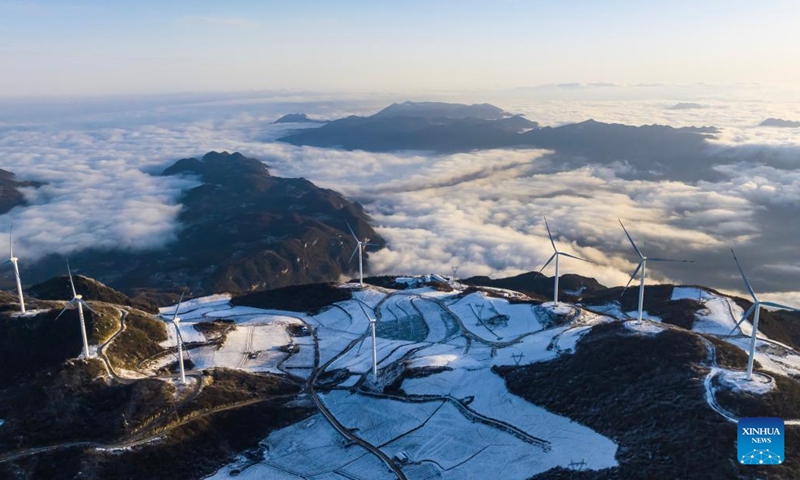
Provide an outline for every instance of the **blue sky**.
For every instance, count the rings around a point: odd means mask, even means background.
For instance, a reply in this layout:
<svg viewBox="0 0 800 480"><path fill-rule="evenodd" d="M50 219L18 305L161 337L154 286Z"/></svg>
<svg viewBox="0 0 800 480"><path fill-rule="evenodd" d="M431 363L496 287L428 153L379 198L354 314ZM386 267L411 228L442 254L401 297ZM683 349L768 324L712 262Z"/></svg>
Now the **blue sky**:
<svg viewBox="0 0 800 480"><path fill-rule="evenodd" d="M154 1L118 2L96 1L0 1L0 97L121 94L286 89L341 91L460 91L503 88L565 82L663 83L800 83L800 34L795 25L800 9L797 1L575 1L471 0L449 1Z"/></svg>

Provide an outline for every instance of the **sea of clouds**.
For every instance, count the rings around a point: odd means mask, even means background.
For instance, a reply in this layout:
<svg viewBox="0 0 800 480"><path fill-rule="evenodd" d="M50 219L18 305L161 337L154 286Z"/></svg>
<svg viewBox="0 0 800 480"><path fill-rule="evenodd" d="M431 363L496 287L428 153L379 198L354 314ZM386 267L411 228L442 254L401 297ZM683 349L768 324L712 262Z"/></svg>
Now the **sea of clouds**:
<svg viewBox="0 0 800 480"><path fill-rule="evenodd" d="M377 154L290 146L273 141L294 126L269 124L284 113L303 112L324 119L371 112L407 97L384 95L347 96L288 92L209 96L197 95L65 101L7 101L0 110L0 168L15 172L19 179L46 182L40 189L24 189L29 205L0 216L0 232L7 232L14 221L15 251L23 265L52 252L67 254L90 247L138 251L158 248L176 238L181 193L198 184L195 178L157 176L175 160L216 150L238 151L266 162L274 175L306 178L323 187L335 189L365 205L389 247L370 255L370 271L375 274L448 273L456 265L460 276L482 275L505 276L538 269L553 253L542 220L546 215L560 248L591 260L591 264L565 259L561 271L593 276L606 285L625 284L637 260L619 225L620 218L647 255L696 260L694 264L651 264L649 279L703 285L740 292L743 288L728 248L735 247L754 286L767 297L800 305L800 263L796 248L800 227L800 129L757 127L768 116L798 120L800 97L756 87L553 86L502 92L428 96L443 101L490 102L549 126L589 119L629 124L712 125L723 129L708 151L725 151L731 162L715 167L722 175L719 181L682 182L620 179L625 163L562 170L554 152L530 149L485 151L447 155L411 152ZM671 110L678 102L695 102L702 108ZM0 236L0 249L7 248L7 236Z"/></svg>

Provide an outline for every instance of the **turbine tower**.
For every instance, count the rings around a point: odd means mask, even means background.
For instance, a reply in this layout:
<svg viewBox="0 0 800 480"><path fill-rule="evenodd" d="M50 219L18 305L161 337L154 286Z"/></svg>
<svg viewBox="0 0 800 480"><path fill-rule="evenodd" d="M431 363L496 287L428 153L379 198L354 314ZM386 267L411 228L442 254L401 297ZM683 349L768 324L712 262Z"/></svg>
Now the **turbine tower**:
<svg viewBox="0 0 800 480"><path fill-rule="evenodd" d="M13 222L9 233L9 237L10 257L9 262L13 264L15 274L17 290L19 301L21 314L26 312L20 275L18 265L18 258L14 256L13 249Z"/></svg>
<svg viewBox="0 0 800 480"><path fill-rule="evenodd" d="M754 316L752 326L752 333L750 343L747 373L747 381L751 380L753 366L758 324L762 305L778 308L796 311L800 311L800 309L779 304L772 302L761 302L755 293L750 283L746 277L740 264L733 250L731 249L735 262L744 281L746 287L753 299L754 303L744 314L742 318L734 327L728 335L731 335L754 311Z"/></svg>
<svg viewBox="0 0 800 480"><path fill-rule="evenodd" d="M82 295L77 294L76 291L68 261L67 262L68 271L70 283L72 289L73 297L55 319L56 320L68 309L76 305L78 309L83 345L83 355L85 359L92 358L89 351L88 340L85 324L85 320L83 311L83 307L85 307L96 315L98 314L88 306L82 298Z"/></svg>
<svg viewBox="0 0 800 480"><path fill-rule="evenodd" d="M547 266L555 259L554 293L554 298L553 302L557 304L558 303L559 289L559 257L563 256L579 260L590 263L593 263L588 260L560 251L557 248L550 230L546 218L544 218L549 238L554 251L554 254L550 257L537 274L537 278Z"/></svg>
<svg viewBox="0 0 800 480"><path fill-rule="evenodd" d="M176 307L173 316L172 321L175 327L176 333L176 340L178 352L178 359L180 371L181 381L182 384L186 384L185 370L184 366L183 351L183 342L179 327L180 317L179 319L178 314L185 292L184 290L181 296L179 302Z"/></svg>
<svg viewBox="0 0 800 480"><path fill-rule="evenodd" d="M368 319L370 323L371 327L372 341L372 366L373 378L377 378L377 348L376 325L376 319L371 316L367 312L364 308L361 302L358 302L360 307L365 315Z"/></svg>
<svg viewBox="0 0 800 480"><path fill-rule="evenodd" d="M359 259L359 283L362 288L364 286L363 279L363 250L368 246L379 246L376 244L368 243L370 239L365 237L364 241L360 241L348 223L347 225L350 232L357 243L357 245L352 254L348 262L352 262L353 259L357 252Z"/></svg>
<svg viewBox="0 0 800 480"><path fill-rule="evenodd" d="M639 263L630 278L623 291L621 296L623 295L641 269L640 281L637 317L637 323L641 323L643 314L644 291L646 274L646 266L648 261L655 262L668 262L691 263L693 261L681 260L675 260L663 258L649 258L644 256L633 240L621 221L620 219L619 222L623 229L632 246L636 252L640 259Z"/></svg>

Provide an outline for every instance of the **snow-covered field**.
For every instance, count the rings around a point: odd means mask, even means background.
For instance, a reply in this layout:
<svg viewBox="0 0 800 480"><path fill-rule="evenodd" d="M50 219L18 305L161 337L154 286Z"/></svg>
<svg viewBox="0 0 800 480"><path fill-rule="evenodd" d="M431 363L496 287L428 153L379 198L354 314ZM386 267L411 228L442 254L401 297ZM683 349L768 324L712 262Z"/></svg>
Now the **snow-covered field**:
<svg viewBox="0 0 800 480"><path fill-rule="evenodd" d="M425 287L395 292L371 287L354 290L354 299L334 304L313 315L232 307L222 298L194 301L180 310L182 332L188 332L196 322L224 318L237 324L222 347L207 345L189 351L198 368L221 366L255 371L287 372L307 379L315 372L339 372L334 382L318 397L328 411L349 431L392 457L409 458L400 465L409 478L484 478L488 468L509 479L521 479L575 461L585 461L588 469L602 469L616 466L617 444L588 428L512 395L491 367L547 361L573 351L578 340L596 324L612 319L563 305L514 303L478 292L461 297L459 292L441 292ZM233 472L239 478L393 478L391 473L379 458L355 445L349 445L320 414L274 433L265 439L264 460L247 466L243 458L216 473L215 478L228 478ZM382 385L393 382L404 370L434 369L396 382L402 393L387 396L382 390L363 390L355 385ZM376 320L379 379L372 379L371 319ZM314 335L291 338L287 326L306 324ZM559 326L546 328L539 315L572 319ZM298 354L289 354L276 349L291 342L300 345ZM185 341L200 341L198 333L182 333ZM162 315L168 319L175 307L162 309ZM247 352L261 351L256 359L247 359ZM165 344L175 344L174 331ZM315 364L315 342L320 352Z"/></svg>
<svg viewBox="0 0 800 480"><path fill-rule="evenodd" d="M353 298L325 308L313 315L231 306L225 296L194 300L181 306L183 340L202 341L202 334L191 329L195 323L224 317L237 325L224 344L190 349L197 368L223 367L288 374L316 382L318 399L326 413L351 434L392 458L408 478L486 479L487 472L504 479L523 479L558 466L568 468L572 462L582 462L586 469L600 470L616 466L617 444L585 426L548 411L510 393L492 367L546 362L573 352L580 338L600 323L621 321L631 334L651 336L673 327L662 323L658 317L646 314L643 323L634 322L635 312L622 312L617 303L593 309L596 314L568 304L541 304L513 303L483 293L441 292L425 287L396 291L375 287L355 288ZM211 478L343 478L370 479L395 478L382 459L346 438L320 413L273 433L263 441L263 460L239 459L219 471ZM690 299L700 302L693 329L700 333L715 335L746 351L751 327L747 321L730 337L726 337L744 313L731 299L702 289L677 286L671 300ZM744 373L712 367L706 379L708 402L716 410L712 381L715 377L722 387L759 395L774 389L774 380L760 373L752 383L744 380ZM800 374L800 357L792 350L759 334L756 358L766 370L780 374ZM376 321L378 377L373 379L371 321ZM308 336L291 336L303 324L308 328ZM294 354L280 348L290 344L300 347ZM170 319L173 307L162 309L162 317ZM173 330L164 345L175 343Z"/></svg>

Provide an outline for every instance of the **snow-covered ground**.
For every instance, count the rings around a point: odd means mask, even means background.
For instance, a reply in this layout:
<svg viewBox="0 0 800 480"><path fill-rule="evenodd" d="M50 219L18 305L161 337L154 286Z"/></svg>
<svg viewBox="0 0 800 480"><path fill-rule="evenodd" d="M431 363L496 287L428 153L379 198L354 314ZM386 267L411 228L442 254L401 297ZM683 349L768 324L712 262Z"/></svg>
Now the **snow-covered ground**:
<svg viewBox="0 0 800 480"><path fill-rule="evenodd" d="M738 371L732 371L723 369L719 369L718 377L722 385L734 391L742 391L758 395L768 393L776 387L774 379L766 375L756 372L753 373L751 380L747 381L746 372Z"/></svg>
<svg viewBox="0 0 800 480"><path fill-rule="evenodd" d="M233 477L246 480L279 479L295 480L300 479L334 479L387 480L396 478L380 460L358 445L348 445L320 413L307 419L272 433L261 443L264 447L264 459L259 463L251 464L244 459L240 459L225 467L209 478L214 479L228 479Z"/></svg>
<svg viewBox="0 0 800 480"><path fill-rule="evenodd" d="M483 293L442 292L426 287L397 291L368 287L354 290L354 298L331 306L314 315L233 307L221 299L198 302L185 310L194 321L225 317L238 325L220 350L205 347L191 350L202 369L216 365L259 371L283 370L308 379L318 367L338 374L318 396L324 406L348 431L392 457L408 459L398 463L408 478L486 478L486 473L508 479L522 479L573 462L584 462L587 469L600 470L616 466L617 444L589 428L534 405L510 393L501 377L493 372L492 367L544 362L573 353L580 338L600 323L619 321L634 335L655 335L672 327L645 313L643 323L634 322L635 312L621 312L618 303L593 308L596 314L565 303L534 306L489 296ZM273 433L264 440L264 459L255 463L241 459L219 471L213 478L227 478L235 472L239 478L393 478L379 458L348 442L319 414ZM672 300L694 299L703 305L696 315L694 331L725 338L744 312L729 298L693 287L678 287L673 290ZM774 389L774 379L759 373L751 383L744 380L744 373L712 367L706 379L708 403L717 408L712 380L717 377L722 388L761 394ZM760 334L756 359L769 371L782 374L800 373L800 355ZM378 379L372 379L371 319L377 321ZM741 333L725 339L746 351L751 326L745 321ZM291 338L287 326L306 324L315 335ZM292 341L301 347L293 356L275 349ZM243 352L261 350L259 357L242 363ZM394 389L388 390L368 390L394 382ZM565 322L548 328L553 317ZM732 417L720 407L718 412L733 422Z"/></svg>
<svg viewBox="0 0 800 480"><path fill-rule="evenodd" d="M695 320L692 330L702 333L712 334L721 338L749 354L752 331L751 317L734 328L745 313L731 298L713 293L700 288L690 287L675 287L671 299L676 300L687 298L698 301L703 305L703 309L695 314ZM757 332L756 347L754 356L763 369L771 373L792 376L800 375L800 356L794 350L783 344L770 339L760 331Z"/></svg>
<svg viewBox="0 0 800 480"><path fill-rule="evenodd" d="M631 320L624 322L625 327L630 330L640 334L649 335L654 335L660 333L666 328L655 323L645 320L638 322L634 320Z"/></svg>
<svg viewBox="0 0 800 480"><path fill-rule="evenodd" d="M184 345L205 344L196 348L188 348L185 354L194 364L194 368L199 370L214 367L237 368L253 372L283 373L277 368L279 363L290 356L288 352L280 350L290 344L295 344L299 349L288 366L292 368L302 367L313 368L313 339L309 336L293 336L288 332L289 327L306 325L307 316L300 313L258 309L249 307L231 307L229 295L216 295L190 300L182 304L178 315L181 319L179 326ZM202 322L212 322L218 319L232 320L235 325L228 333L224 343L217 344L195 327ZM167 324L168 339L160 343L165 349L177 345L177 334L171 320L176 306L160 308L160 314ZM148 365L151 372L175 360L175 356L164 356ZM299 372L297 376L306 376Z"/></svg>
<svg viewBox="0 0 800 480"><path fill-rule="evenodd" d="M26 310L24 313L19 311L14 312L10 314L11 317L18 318L34 317L40 314L49 311L46 309L34 309L30 310Z"/></svg>
<svg viewBox="0 0 800 480"><path fill-rule="evenodd" d="M578 340L597 323L611 321L609 317L587 313L566 304L535 306L474 293L460 298L459 292L441 292L425 287L395 292L369 287L354 291L354 299L337 303L312 316L287 317L286 312L246 311L222 303L199 302L192 312L201 311L194 318L207 320L219 316L233 320L238 326L219 351L210 346L192 350L193 359L204 369L214 365L260 371L274 369L278 359L283 359L282 370L310 375L314 368L313 345L315 337L319 348L318 366L342 373L338 389L320 393L320 400L335 418L358 437L383 450L388 456L405 455L410 460L400 466L410 478L484 478L487 468L508 479L519 479L576 461L585 461L588 469L615 467L616 443L567 418L549 412L509 393L503 380L491 370L493 366L523 364L550 360L573 351ZM379 459L352 445L345 447L343 438L319 415L269 435L263 461L244 468L242 459L219 471L213 478L227 478L234 471L242 478L391 478L391 474ZM316 335L295 338L295 344L305 340L298 355L276 354L239 364L245 351L288 343L286 327L289 322L306 322ZM419 368L434 368L423 375L403 379L398 386L406 393L388 397L355 388L361 379L366 385L390 383L401 371ZM378 330L377 349L379 377L376 383L371 377L372 347L370 319L377 319ZM561 315L574 321L547 330L537 314ZM474 313L483 314L484 325Z"/></svg>

